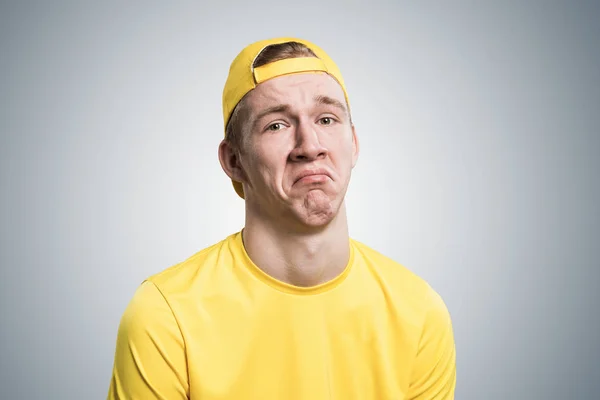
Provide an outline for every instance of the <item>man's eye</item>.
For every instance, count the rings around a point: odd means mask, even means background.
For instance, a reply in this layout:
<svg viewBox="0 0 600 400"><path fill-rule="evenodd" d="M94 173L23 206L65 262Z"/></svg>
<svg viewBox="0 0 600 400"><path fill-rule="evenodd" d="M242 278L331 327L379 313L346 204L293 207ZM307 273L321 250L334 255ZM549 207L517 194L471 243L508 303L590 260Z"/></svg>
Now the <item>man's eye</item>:
<svg viewBox="0 0 600 400"><path fill-rule="evenodd" d="M325 125L329 125L333 123L333 119L330 117L324 117L320 119L321 124Z"/></svg>
<svg viewBox="0 0 600 400"><path fill-rule="evenodd" d="M283 127L284 126L280 123L274 123L270 125L269 125L267 129L268 130L273 131L277 131L282 129Z"/></svg>

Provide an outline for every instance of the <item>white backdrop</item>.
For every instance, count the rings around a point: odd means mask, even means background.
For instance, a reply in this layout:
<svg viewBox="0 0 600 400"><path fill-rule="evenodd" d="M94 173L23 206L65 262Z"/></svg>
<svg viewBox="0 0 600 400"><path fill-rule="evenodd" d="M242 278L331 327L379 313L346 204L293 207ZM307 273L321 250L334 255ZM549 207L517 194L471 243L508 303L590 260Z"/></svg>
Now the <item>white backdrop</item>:
<svg viewBox="0 0 600 400"><path fill-rule="evenodd" d="M102 399L107 394L119 318L141 280L182 260L243 227L243 201L236 196L217 159L217 146L222 137L221 92L231 60L246 44L269 36L299 36L318 43L338 62L346 81L362 150L347 197L351 235L391 257L426 279L444 298L453 317L457 346L457 399L592 399L600 390L599 236L600 64L600 8L592 2L506 1L501 2L307 1L289 5L269 0L215 2L3 2L0 6L0 183L1 187L0 232L0 397L8 399Z"/></svg>

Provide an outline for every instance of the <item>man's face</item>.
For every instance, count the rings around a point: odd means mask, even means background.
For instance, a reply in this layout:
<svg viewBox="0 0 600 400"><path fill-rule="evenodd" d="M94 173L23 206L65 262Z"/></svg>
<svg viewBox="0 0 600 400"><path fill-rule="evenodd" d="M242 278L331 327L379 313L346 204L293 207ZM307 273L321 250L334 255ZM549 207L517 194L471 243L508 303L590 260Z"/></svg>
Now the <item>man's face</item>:
<svg viewBox="0 0 600 400"><path fill-rule="evenodd" d="M307 73L282 76L263 82L247 95L247 103L250 111L246 129L247 139L240 159L246 178L244 189L247 204L251 209L274 218L288 218L293 215L296 221L304 225L319 226L327 223L334 218L343 202L351 173L358 156L358 144L346 104L343 90L332 76L322 73Z"/></svg>

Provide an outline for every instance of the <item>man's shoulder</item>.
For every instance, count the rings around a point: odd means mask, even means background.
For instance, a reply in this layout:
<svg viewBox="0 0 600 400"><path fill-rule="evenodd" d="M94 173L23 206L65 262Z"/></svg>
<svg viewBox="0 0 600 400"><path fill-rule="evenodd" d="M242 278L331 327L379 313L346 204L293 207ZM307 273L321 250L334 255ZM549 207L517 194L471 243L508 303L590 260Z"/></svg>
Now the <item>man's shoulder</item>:
<svg viewBox="0 0 600 400"><path fill-rule="evenodd" d="M362 259L371 267L376 269L378 273L385 274L386 277L397 278L411 286L417 285L423 289L427 286L429 286L426 281L412 270L400 262L364 243L354 239L351 239L356 251L358 251Z"/></svg>
<svg viewBox="0 0 600 400"><path fill-rule="evenodd" d="M366 244L362 242L352 239L353 244L355 249L364 262L370 274L374 276L391 291L393 296L399 299L401 303L426 311L431 307L438 308L443 301L437 291L431 286L427 280L408 267Z"/></svg>
<svg viewBox="0 0 600 400"><path fill-rule="evenodd" d="M228 261L229 257L227 257L231 250L231 246L234 245L235 237L240 233L234 233L198 251L183 261L173 265L147 277L145 280L153 283L161 292L176 293L190 288L190 285L199 280L212 268Z"/></svg>

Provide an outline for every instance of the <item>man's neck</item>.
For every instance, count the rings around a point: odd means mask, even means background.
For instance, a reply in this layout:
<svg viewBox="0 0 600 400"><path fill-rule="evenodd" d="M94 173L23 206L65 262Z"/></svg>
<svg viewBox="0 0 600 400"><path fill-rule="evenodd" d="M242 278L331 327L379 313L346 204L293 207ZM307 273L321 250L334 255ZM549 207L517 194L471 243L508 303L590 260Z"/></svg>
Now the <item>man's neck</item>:
<svg viewBox="0 0 600 400"><path fill-rule="evenodd" d="M243 230L243 240L246 251L253 262L266 273L276 279L295 286L309 287L330 281L343 272L347 265L350 253L349 238L345 208L343 203L337 215L325 228L309 232L294 232L289 229L282 229L280 224L271 223L261 218L255 218L247 213L246 218L246 224Z"/></svg>

